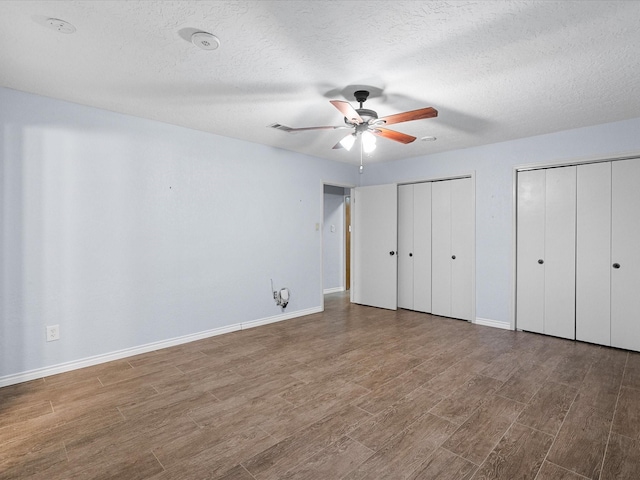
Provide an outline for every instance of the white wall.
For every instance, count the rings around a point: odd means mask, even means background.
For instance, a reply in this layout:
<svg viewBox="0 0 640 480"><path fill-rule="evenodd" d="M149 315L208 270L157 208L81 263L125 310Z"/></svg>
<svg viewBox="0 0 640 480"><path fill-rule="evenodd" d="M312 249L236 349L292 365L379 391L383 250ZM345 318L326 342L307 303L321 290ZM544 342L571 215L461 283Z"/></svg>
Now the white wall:
<svg viewBox="0 0 640 480"><path fill-rule="evenodd" d="M174 338L284 314L271 298L270 282L291 288L291 299L285 314L317 310L322 306L321 235L314 226L322 221L323 183L356 184L357 167L146 120L0 88L0 243L0 381L13 375ZM45 343L45 325L60 324L61 340Z"/></svg>
<svg viewBox="0 0 640 480"><path fill-rule="evenodd" d="M498 322L509 323L512 319L512 299L514 286L513 241L514 216L513 207L513 167L529 164L569 161L640 153L640 118L629 120L473 148L420 157L389 163L374 163L367 165L362 176L362 185L369 185L420 180L464 174L476 171L476 314L478 318Z"/></svg>
<svg viewBox="0 0 640 480"><path fill-rule="evenodd" d="M345 252L344 243L344 188L327 185L324 186L324 210L323 233L323 286L324 290L331 290L344 289L344 256ZM332 232L332 225L334 228Z"/></svg>

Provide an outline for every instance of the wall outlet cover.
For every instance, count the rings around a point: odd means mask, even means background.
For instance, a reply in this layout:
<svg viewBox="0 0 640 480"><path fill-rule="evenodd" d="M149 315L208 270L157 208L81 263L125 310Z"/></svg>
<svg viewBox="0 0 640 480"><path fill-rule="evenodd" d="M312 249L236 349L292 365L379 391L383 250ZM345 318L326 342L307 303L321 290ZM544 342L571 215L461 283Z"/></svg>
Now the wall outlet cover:
<svg viewBox="0 0 640 480"><path fill-rule="evenodd" d="M59 340L60 336L60 334L59 325L51 325L46 327L46 341L48 342L52 341Z"/></svg>

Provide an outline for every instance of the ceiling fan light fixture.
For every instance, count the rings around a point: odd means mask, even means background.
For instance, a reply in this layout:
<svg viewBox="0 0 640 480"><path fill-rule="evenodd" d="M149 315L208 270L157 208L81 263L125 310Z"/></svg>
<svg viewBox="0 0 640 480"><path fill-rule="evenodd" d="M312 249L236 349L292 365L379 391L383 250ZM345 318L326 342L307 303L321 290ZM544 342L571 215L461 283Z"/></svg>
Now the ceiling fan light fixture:
<svg viewBox="0 0 640 480"><path fill-rule="evenodd" d="M352 148L354 143L355 143L355 134L345 136L340 142L340 145L348 151Z"/></svg>
<svg viewBox="0 0 640 480"><path fill-rule="evenodd" d="M373 152L376 148L376 137L370 131L364 131L361 136L362 146L365 153L369 153Z"/></svg>

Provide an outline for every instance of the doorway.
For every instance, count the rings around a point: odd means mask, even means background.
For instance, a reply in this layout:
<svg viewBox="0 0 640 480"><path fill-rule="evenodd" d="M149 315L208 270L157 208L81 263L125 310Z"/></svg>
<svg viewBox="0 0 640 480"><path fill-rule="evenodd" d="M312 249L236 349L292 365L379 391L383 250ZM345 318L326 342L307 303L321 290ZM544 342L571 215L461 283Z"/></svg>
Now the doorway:
<svg viewBox="0 0 640 480"><path fill-rule="evenodd" d="M324 184L323 189L322 258L323 265L322 286L323 295L333 293L346 291L350 289L351 276L350 271L350 225L351 207L350 188L344 186Z"/></svg>

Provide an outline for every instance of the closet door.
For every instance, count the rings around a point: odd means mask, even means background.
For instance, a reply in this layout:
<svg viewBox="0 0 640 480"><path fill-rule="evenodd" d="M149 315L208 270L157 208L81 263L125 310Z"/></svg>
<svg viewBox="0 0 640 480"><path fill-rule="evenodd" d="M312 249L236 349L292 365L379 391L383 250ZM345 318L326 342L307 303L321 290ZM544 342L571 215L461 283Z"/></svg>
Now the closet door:
<svg viewBox="0 0 640 480"><path fill-rule="evenodd" d="M426 183L399 186L398 191L398 307L424 312L431 312L431 183Z"/></svg>
<svg viewBox="0 0 640 480"><path fill-rule="evenodd" d="M402 185L398 187L398 308L414 309L414 262L413 258L414 242L414 185Z"/></svg>
<svg viewBox="0 0 640 480"><path fill-rule="evenodd" d="M604 162L577 166L577 211L576 262L576 339L604 345L611 345L611 276L612 272L611 257L611 162Z"/></svg>
<svg viewBox="0 0 640 480"><path fill-rule="evenodd" d="M354 303L394 310L397 310L397 229L398 199L397 186L394 184L374 186L360 187L355 188L352 203L354 217L353 242L354 246L353 259L353 287L352 298Z"/></svg>
<svg viewBox="0 0 640 480"><path fill-rule="evenodd" d="M544 286L545 274L544 264L545 212L545 183L546 177L544 169L529 171L517 172L517 273L516 277L517 287L517 304L516 313L517 329L540 333L544 333Z"/></svg>
<svg viewBox="0 0 640 480"><path fill-rule="evenodd" d="M413 248L412 252L414 289L413 294L413 309L422 312L431 312L432 299L431 294L432 287L431 282L431 252L432 232L431 228L432 216L432 183L420 183L414 185L413 193L414 205L413 210L414 214L413 229Z"/></svg>
<svg viewBox="0 0 640 480"><path fill-rule="evenodd" d="M612 161L612 204L611 293L611 346L640 351L640 235L640 160Z"/></svg>
<svg viewBox="0 0 640 480"><path fill-rule="evenodd" d="M432 314L468 320L472 319L473 312L474 218L472 180L468 178L434 182L432 188Z"/></svg>
<svg viewBox="0 0 640 480"><path fill-rule="evenodd" d="M452 283L451 260L451 181L439 181L433 183L432 188L432 314L451 317L451 293Z"/></svg>
<svg viewBox="0 0 640 480"><path fill-rule="evenodd" d="M575 256L576 166L523 172L518 173L517 238L517 328L571 339L575 338Z"/></svg>
<svg viewBox="0 0 640 480"><path fill-rule="evenodd" d="M474 219L472 181L470 177L451 181L451 280L451 317L472 321L473 311L473 269L475 225Z"/></svg>
<svg viewBox="0 0 640 480"><path fill-rule="evenodd" d="M544 268L545 272L544 287L545 291L544 310L544 333L555 336L571 339L575 339L575 281L576 267L575 263L576 247L576 166L553 168L546 171L545 226L545 247Z"/></svg>

